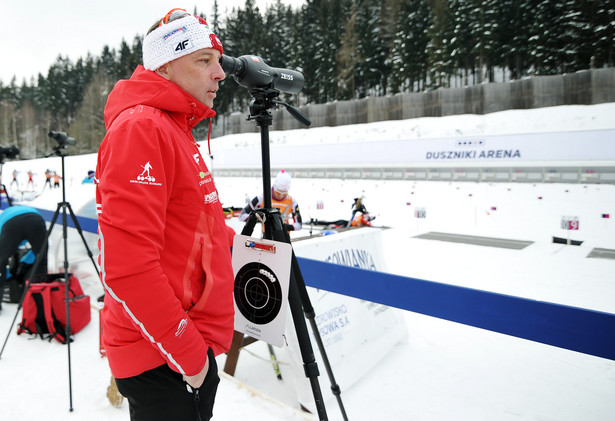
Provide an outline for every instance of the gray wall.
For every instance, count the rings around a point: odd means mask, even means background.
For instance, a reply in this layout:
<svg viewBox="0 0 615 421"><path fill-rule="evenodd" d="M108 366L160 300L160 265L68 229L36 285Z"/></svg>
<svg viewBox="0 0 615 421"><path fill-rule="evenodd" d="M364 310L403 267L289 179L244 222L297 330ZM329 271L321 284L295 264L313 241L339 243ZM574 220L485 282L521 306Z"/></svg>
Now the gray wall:
<svg viewBox="0 0 615 421"><path fill-rule="evenodd" d="M606 68L583 71L571 74L555 76L539 76L506 83L490 83L461 88L440 89L422 93L407 93L384 97L376 97L322 104L309 104L299 108L312 122L311 127L333 126L365 123L390 120L400 120L421 117L432 117L462 114L484 114L511 109L526 109L565 105L586 105L615 102L615 68ZM246 121L248 110L244 112L220 117L212 129L212 137L238 133L259 132L255 121ZM286 130L305 128L284 109L272 110L273 122L270 130Z"/></svg>

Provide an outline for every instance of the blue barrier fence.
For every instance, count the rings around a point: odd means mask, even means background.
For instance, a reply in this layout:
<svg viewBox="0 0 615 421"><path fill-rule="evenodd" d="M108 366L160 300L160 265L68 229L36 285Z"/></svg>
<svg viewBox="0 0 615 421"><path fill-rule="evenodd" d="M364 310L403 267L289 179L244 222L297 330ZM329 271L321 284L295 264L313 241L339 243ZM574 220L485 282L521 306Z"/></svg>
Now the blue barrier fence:
<svg viewBox="0 0 615 421"><path fill-rule="evenodd" d="M303 258L297 258L306 285L435 317L554 346L609 359L615 360L615 314L606 313L456 286L344 266Z"/></svg>
<svg viewBox="0 0 615 421"><path fill-rule="evenodd" d="M451 321L595 356L615 360L615 314L596 311L462 287L333 264L305 258L297 258L306 286L325 290L398 308ZM76 216L83 231L97 233L97 219ZM46 220L50 221L56 211L40 210ZM62 226L62 213L56 221L56 225ZM67 225L74 227L72 219L68 214Z"/></svg>

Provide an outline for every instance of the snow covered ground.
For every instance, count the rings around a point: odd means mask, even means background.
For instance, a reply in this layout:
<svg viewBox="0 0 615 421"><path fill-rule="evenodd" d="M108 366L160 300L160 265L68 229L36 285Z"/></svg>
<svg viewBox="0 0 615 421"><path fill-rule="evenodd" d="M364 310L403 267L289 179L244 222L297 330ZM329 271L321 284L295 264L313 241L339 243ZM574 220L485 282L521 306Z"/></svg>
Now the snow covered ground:
<svg viewBox="0 0 615 421"><path fill-rule="evenodd" d="M615 249L615 185L596 184L471 183L387 180L334 180L294 178L291 192L300 202L304 219L347 219L352 199L362 194L376 224L392 227L381 232L386 265L391 273L601 311L615 313L615 260L586 257L595 247ZM407 325L408 337L385 354L372 357L378 364L341 395L349 420L611 420L615 411L615 362L401 310ZM92 311L92 321L71 343L73 413L69 412L67 346L10 334L0 365L0 420L129 420L127 404L115 409L105 397L110 375L107 363L98 353L98 313ZM310 141L337 143L398 138L412 132L419 138L465 135L615 129L615 103L500 112L483 116L457 116L272 133L272 145L305 144ZM242 350L234 379L223 375L214 412L214 420L244 419L248 413L253 420L310 420L316 418L299 410L290 373L291 358L287 348L276 349L284 381L276 379L265 343L257 342ZM67 199L77 213L87 213L94 186L79 184L89 169L95 169L95 155L66 158ZM415 236L432 231L532 241L523 251L420 239ZM69 236L69 263L94 301L102 292L80 239L72 231ZM4 184L18 196L18 192L9 185L11 172L18 169L24 199L33 196L26 187L25 171L31 169L37 174L35 192L43 188L45 168L60 171L59 158L4 163ZM225 206L239 206L262 189L261 179L220 178L215 179ZM579 217L580 229L572 234L573 239L583 241L580 247L552 243L552 236L568 236L559 226L563 215ZM236 148L253 146L260 139L255 134L230 136L212 141L214 155L221 142ZM321 384L330 420L342 419L322 366ZM60 188L42 193L32 204L54 211L61 198ZM5 303L0 314L0 338L3 342L17 307ZM64 262L60 248L50 248L50 270ZM90 248L96 253L96 236L85 234ZM413 217L417 208L426 209L426 219ZM225 355L217 358L220 370L224 366ZM336 379L343 388L345 378Z"/></svg>

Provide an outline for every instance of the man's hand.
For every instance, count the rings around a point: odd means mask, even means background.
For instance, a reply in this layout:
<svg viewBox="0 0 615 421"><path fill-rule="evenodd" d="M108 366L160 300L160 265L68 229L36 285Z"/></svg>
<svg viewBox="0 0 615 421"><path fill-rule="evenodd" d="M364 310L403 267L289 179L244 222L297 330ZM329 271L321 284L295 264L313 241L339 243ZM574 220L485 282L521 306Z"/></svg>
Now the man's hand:
<svg viewBox="0 0 615 421"><path fill-rule="evenodd" d="M196 375L192 376L188 376L184 375L183 378L189 385L195 389L198 389L203 383L209 368L209 358L207 358L206 362L200 373Z"/></svg>

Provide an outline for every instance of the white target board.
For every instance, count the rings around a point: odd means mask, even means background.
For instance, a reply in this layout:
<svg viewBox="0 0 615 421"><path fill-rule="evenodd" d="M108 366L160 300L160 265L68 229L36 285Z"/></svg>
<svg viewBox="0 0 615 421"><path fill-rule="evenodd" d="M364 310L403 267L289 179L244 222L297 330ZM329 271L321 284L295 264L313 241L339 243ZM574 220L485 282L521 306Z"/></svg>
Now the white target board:
<svg viewBox="0 0 615 421"><path fill-rule="evenodd" d="M579 230L579 219L578 217L566 216L562 216L560 224L561 224L561 228L569 231L572 230Z"/></svg>
<svg viewBox="0 0 615 421"><path fill-rule="evenodd" d="M288 293L292 252L291 244L271 240L257 239L242 235L238 235L234 238L232 258L234 278L235 330L271 344L280 347L284 345L284 335L288 302Z"/></svg>

